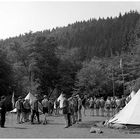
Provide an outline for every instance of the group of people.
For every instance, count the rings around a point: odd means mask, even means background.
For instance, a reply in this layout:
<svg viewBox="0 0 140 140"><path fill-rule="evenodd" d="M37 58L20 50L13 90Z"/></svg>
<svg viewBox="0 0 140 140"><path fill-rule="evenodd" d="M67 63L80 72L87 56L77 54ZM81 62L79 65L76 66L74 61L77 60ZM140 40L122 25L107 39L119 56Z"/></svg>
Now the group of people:
<svg viewBox="0 0 140 140"><path fill-rule="evenodd" d="M63 97L61 102L57 100L53 101L48 100L47 96L45 95L44 95L42 100L39 100L38 95L35 95L35 96L34 100L25 99L20 96L16 102L15 105L17 112L17 123L21 123L31 121L31 124L34 124L34 120L36 120L40 125L40 113L44 113L44 117L43 124L47 124L47 118L48 114L50 114L54 113L54 115L59 115L61 110L65 120L65 128L67 128L74 124L82 121L82 107L84 110L83 114L86 115L86 109L89 108L90 110L90 115L93 116L105 116L110 117L112 116L121 110L129 101L129 99L122 96L121 98L115 97L107 97L106 101L103 97L98 98L96 97L90 97L84 96L84 98L81 98L78 94L74 95L74 93L71 97L67 98L66 94L62 94ZM2 95L0 103L1 123L0 122L1 127L4 127L6 110L5 101L6 97Z"/></svg>
<svg viewBox="0 0 140 140"><path fill-rule="evenodd" d="M89 107L91 111L90 110L90 115L95 116L95 115L98 116L105 116L110 117L114 115L120 111L121 109L125 107L125 105L130 101L126 100L126 99L123 95L121 98L117 97L107 97L106 101L103 97L98 98L92 97L88 100L87 100L89 103Z"/></svg>
<svg viewBox="0 0 140 140"><path fill-rule="evenodd" d="M31 101L27 99L23 100L20 96L16 102L15 106L17 110L17 123L21 123L29 121L29 114L31 117L31 124L34 124L34 119L38 118L37 119L38 123L40 123L39 113L39 109L44 115L44 119L43 124L47 124L47 117L50 111L49 110L49 100L48 100L46 95L44 95L43 99L40 103L37 96L38 95L35 95L35 99ZM60 105L59 101L55 100L53 103L53 111L54 115L59 115L61 110L64 117L66 123L65 128L67 128L73 124L77 123L81 121L82 121L82 115L81 111L82 107L82 100L79 95L74 95L69 98L66 98L66 94L62 94L63 98L62 104L60 108L59 103Z"/></svg>
<svg viewBox="0 0 140 140"><path fill-rule="evenodd" d="M63 94L64 100L63 98L63 103L62 108L61 108L63 113L66 124L65 128L67 128L72 125L74 124L82 121L82 115L81 111L82 107L82 101L79 95L73 95L69 98L67 99L65 94Z"/></svg>
<svg viewBox="0 0 140 140"><path fill-rule="evenodd" d="M35 98L32 100L29 99L25 99L20 96L16 102L15 105L15 107L17 111L17 123L19 123L19 124L24 122L28 122L30 120L29 117L30 115L31 120L31 124L34 124L34 119L38 118L37 119L38 123L40 123L40 121L39 114L42 113L44 114L44 120L43 124L46 124L47 122L46 118L49 113L50 115L53 111L53 107L51 106L53 106L51 101L47 99L47 97L45 94L41 102L39 101L38 96L39 95L35 95Z"/></svg>

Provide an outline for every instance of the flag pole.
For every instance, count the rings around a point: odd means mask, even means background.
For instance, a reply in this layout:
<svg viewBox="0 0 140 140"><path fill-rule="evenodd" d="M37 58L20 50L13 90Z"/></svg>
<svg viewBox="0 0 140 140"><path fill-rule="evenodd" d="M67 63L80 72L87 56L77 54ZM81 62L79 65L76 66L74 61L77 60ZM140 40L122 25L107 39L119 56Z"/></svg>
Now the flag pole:
<svg viewBox="0 0 140 140"><path fill-rule="evenodd" d="M124 74L122 62L122 58L121 57L120 62L121 74L122 75L123 83L123 96L124 94Z"/></svg>

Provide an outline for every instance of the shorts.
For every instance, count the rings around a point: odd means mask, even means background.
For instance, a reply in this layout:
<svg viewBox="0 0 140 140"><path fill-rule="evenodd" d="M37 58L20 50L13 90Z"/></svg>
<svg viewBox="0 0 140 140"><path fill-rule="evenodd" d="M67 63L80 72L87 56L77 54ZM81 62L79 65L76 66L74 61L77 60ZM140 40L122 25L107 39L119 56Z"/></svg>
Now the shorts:
<svg viewBox="0 0 140 140"><path fill-rule="evenodd" d="M43 114L48 113L48 108L47 107L43 107Z"/></svg>

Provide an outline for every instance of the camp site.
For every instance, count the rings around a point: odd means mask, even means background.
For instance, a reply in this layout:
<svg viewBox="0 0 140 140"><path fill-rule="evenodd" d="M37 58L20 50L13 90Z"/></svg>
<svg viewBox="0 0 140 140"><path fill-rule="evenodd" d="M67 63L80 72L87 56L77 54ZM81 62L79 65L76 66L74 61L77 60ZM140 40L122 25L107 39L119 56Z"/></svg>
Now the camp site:
<svg viewBox="0 0 140 140"><path fill-rule="evenodd" d="M42 1L12 1L8 0L6 1L0 1L0 15L1 19L0 28L0 138L6 138L10 139L17 138L46 138L83 138L100 138L110 138L114 139L119 138L140 138L140 55L140 1L94 1L50 1L46 0Z"/></svg>

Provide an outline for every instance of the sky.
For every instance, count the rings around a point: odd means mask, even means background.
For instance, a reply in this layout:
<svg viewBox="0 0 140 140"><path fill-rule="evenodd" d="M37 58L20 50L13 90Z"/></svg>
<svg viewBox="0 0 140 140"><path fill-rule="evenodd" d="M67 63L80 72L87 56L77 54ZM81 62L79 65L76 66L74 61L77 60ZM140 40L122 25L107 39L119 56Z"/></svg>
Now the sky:
<svg viewBox="0 0 140 140"><path fill-rule="evenodd" d="M98 19L100 17L113 17L118 16L120 12L123 14L130 11L131 10L136 10L140 13L140 1L123 1L125 2L119 1L114 2L112 1L60 1L32 1L28 0L30 1L0 1L0 39L5 39L9 37L12 37L17 36L20 34L28 33L30 31L37 32L35 31L40 31L53 28L66 26L71 23L73 23L77 21L81 21L91 19L89 18L94 18Z"/></svg>

